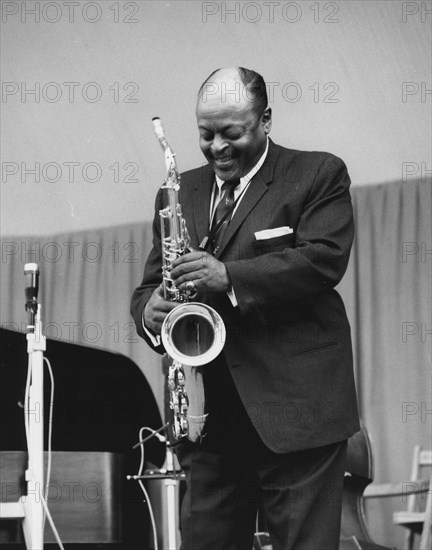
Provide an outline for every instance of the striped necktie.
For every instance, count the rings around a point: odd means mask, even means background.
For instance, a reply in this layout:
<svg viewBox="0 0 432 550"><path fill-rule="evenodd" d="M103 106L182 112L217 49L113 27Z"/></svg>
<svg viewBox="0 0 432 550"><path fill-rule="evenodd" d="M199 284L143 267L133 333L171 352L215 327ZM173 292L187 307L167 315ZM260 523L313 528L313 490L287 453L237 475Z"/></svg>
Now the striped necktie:
<svg viewBox="0 0 432 550"><path fill-rule="evenodd" d="M224 182L221 189L223 191L214 213L211 229L212 231L218 225L230 209L231 209L234 202L234 190L240 184L240 179ZM232 216L228 216L220 225L211 242L211 247L213 255L217 254L218 251L223 239L226 230Z"/></svg>

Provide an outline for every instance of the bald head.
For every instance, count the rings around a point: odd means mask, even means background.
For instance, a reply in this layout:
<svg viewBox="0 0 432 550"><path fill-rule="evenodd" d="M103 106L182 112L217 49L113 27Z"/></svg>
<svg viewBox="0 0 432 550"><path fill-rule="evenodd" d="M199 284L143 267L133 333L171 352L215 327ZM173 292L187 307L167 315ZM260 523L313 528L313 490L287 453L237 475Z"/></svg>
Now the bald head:
<svg viewBox="0 0 432 550"><path fill-rule="evenodd" d="M239 103L243 101L247 103L258 116L262 115L268 104L266 86L263 77L254 71L241 67L231 67L227 68L223 68L213 71L200 87L198 94L198 101L208 102L213 100L222 103L232 102Z"/></svg>

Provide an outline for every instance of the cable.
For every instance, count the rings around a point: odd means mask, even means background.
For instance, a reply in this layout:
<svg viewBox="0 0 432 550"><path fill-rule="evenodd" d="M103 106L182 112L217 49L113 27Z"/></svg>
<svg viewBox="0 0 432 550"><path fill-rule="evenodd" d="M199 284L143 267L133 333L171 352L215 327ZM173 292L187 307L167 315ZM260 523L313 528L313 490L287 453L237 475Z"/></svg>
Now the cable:
<svg viewBox="0 0 432 550"><path fill-rule="evenodd" d="M24 400L24 414L25 430L26 444L27 450L29 447L29 442L30 438L29 429L29 413L30 415L29 406L29 397L31 380L32 368L32 359L30 354L28 364L28 368L26 382Z"/></svg>
<svg viewBox="0 0 432 550"><path fill-rule="evenodd" d="M55 385L53 373L51 365L49 360L45 356L44 358L49 372L51 383L51 388L49 409L48 440L48 449L47 447L48 458L47 471L45 487L44 498L47 499L48 497L49 484L51 475L52 457L52 434L53 418L54 396Z"/></svg>
<svg viewBox="0 0 432 550"><path fill-rule="evenodd" d="M136 449L139 445L144 443L150 439L155 435L160 442L165 442L167 441L165 437L160 434L161 431L165 430L165 429L169 424L170 423L166 423L156 430L153 429L149 427L145 427L141 428L144 430L144 429L151 432L151 435L150 435L143 439L140 439L136 444L132 446L132 449Z"/></svg>
<svg viewBox="0 0 432 550"><path fill-rule="evenodd" d="M40 490L40 497L42 502L46 517L48 520L56 540L61 550L64 550L64 548L48 507L48 503L47 503L52 464L52 439L53 417L54 404L55 382L52 367L50 361L45 357L43 357L44 361L46 364L49 372L51 385L50 393L48 434L47 453L47 471L44 494Z"/></svg>
<svg viewBox="0 0 432 550"><path fill-rule="evenodd" d="M261 541L259 537L259 511L257 511L255 523L255 529L254 538L258 540L259 550L262 550L262 545Z"/></svg>
<svg viewBox="0 0 432 550"><path fill-rule="evenodd" d="M56 541L59 546L61 550L65 550L62 543L58 532L56 528L50 512L48 506L47 502L44 497L41 490L40 492L39 490L41 500L44 508L45 513L55 537Z"/></svg>

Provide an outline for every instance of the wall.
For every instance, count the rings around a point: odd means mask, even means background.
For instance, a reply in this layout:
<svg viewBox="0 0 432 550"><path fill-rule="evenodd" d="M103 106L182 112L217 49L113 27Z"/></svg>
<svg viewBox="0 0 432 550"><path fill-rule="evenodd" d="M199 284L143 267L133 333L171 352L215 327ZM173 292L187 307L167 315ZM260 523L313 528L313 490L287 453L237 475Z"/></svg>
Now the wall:
<svg viewBox="0 0 432 550"><path fill-rule="evenodd" d="M275 2L121 1L71 2L2 1L2 231L3 235L45 234L108 226L151 219L155 192L163 177L163 157L152 131L151 116L162 116L168 138L183 170L204 162L197 144L194 113L196 89L211 71L219 66L240 65L258 70L268 83L274 115L273 140L294 148L328 150L341 156L348 164L354 185L400 180L404 164L407 178L420 177L430 168L430 27L429 2L370 1L308 2Z"/></svg>

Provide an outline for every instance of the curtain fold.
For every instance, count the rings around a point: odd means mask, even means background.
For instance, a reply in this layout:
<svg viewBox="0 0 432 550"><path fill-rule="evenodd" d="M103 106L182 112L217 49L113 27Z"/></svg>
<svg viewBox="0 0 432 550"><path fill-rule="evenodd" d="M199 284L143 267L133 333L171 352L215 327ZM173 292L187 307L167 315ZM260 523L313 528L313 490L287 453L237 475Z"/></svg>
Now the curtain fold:
<svg viewBox="0 0 432 550"><path fill-rule="evenodd" d="M356 236L348 269L339 289L344 299L351 324L355 359L355 370L361 414L372 439L376 482L408 481L413 447L417 443L430 448L431 370L430 358L431 328L431 187L430 182L399 182L352 188L356 227ZM1 318L2 327L24 332L26 319L24 307L24 263L39 262L41 274L40 300L46 337L64 341L95 346L126 355L138 364L149 382L162 413L165 383L162 374L160 357L137 337L129 311L131 293L141 280L144 262L151 246L152 236L151 221L138 224L48 236L2 237ZM406 504L400 500L368 503L368 516L371 533L378 543L402 546L402 530L392 525L391 510L405 508Z"/></svg>

